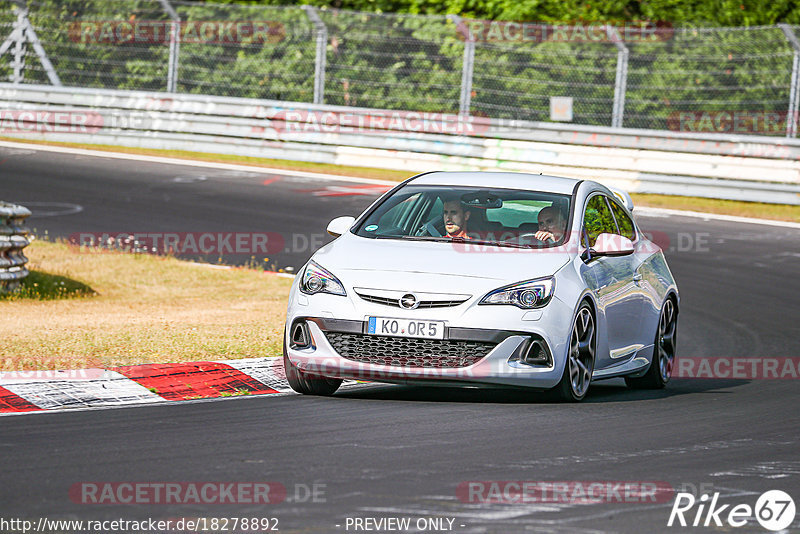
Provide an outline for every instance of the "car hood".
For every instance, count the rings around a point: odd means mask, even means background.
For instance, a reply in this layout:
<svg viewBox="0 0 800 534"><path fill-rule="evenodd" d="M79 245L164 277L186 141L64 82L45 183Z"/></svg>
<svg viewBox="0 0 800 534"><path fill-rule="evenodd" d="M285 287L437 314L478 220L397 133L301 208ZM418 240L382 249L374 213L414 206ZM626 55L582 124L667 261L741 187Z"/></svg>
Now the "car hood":
<svg viewBox="0 0 800 534"><path fill-rule="evenodd" d="M419 291L452 291L459 288L491 286L496 287L520 281L553 275L572 258L564 249L521 249L457 243L362 238L351 234L346 234L322 248L314 255L313 260L337 276L347 285L358 287L382 287L388 289L395 285L406 287L410 281Z"/></svg>

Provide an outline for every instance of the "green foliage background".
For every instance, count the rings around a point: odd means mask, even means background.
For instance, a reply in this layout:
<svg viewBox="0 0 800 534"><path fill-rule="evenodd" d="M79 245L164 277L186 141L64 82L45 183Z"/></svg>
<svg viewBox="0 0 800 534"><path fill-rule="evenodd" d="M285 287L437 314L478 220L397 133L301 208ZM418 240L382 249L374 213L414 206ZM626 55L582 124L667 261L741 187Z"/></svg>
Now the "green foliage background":
<svg viewBox="0 0 800 534"><path fill-rule="evenodd" d="M747 0L688 1L672 0L586 2L546 0L339 0L332 2L306 0L317 7L327 28L325 104L449 113L458 112L465 40L454 22L443 14L457 14L467 18L561 23L584 22L660 21L676 29L661 41L627 43L630 50L624 126L647 128L672 128L680 112L787 112L793 51L779 27L775 23L800 24L800 0L780 0L769 3ZM181 43L178 92L308 102L313 99L315 47L314 26L301 6L278 0L225 2L209 5L181 0L172 2L183 21L270 21L283 27L281 38L267 43ZM610 125L618 50L610 42L477 42L470 107L473 114L512 119L549 120L550 96L572 96L575 124ZM165 91L169 46L164 43L114 44L82 41L74 35L75 25L88 21L168 21L168 17L154 0L27 0L31 19L64 85ZM26 52L25 83L48 83L47 76L30 46ZM14 15L10 0L0 0L0 35L9 35ZM11 52L0 58L0 79L11 76ZM781 124L771 134L783 134Z"/></svg>
<svg viewBox="0 0 800 534"><path fill-rule="evenodd" d="M573 0L342 0L327 1L320 0L303 0L306 4L322 7L373 12L424 14L458 14L464 17L481 19L550 22L628 20L668 21L675 25L692 24L706 26L742 26L769 25L779 23L800 24L800 3L796 0L780 0L768 2L761 0L592 0L579 1ZM221 3L261 5L293 5L296 3L284 0L217 0Z"/></svg>

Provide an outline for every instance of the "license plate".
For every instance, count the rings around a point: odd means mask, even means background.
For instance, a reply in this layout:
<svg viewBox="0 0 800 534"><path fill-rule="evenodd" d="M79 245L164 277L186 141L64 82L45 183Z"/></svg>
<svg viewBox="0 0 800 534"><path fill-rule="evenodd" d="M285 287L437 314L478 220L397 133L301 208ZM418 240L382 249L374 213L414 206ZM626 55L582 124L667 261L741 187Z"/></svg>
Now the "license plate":
<svg viewBox="0 0 800 534"><path fill-rule="evenodd" d="M431 321L376 317L369 317L368 326L368 334L386 336L408 337L434 339L444 339L445 323L441 321Z"/></svg>

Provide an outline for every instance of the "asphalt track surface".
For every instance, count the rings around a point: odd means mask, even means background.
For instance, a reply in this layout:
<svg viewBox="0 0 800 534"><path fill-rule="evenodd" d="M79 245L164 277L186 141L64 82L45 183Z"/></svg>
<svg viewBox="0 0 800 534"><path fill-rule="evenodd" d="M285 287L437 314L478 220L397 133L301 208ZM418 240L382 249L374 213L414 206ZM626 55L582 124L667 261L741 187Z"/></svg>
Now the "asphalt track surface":
<svg viewBox="0 0 800 534"><path fill-rule="evenodd" d="M277 517L282 532L346 532L347 518L424 517L452 517L454 532L621 532L710 531L666 527L672 503L472 503L459 500L457 486L467 481L664 481L676 488L720 492L720 503L754 505L759 494L772 488L787 491L800 505L800 381L792 380L675 379L665 391L631 392L618 379L594 384L583 404L558 404L526 391L490 391L371 385L323 398L301 396L255 397L102 410L17 416L0 418L0 517L103 519L199 517ZM37 205L44 214L29 219L38 232L60 237L87 231L269 231L289 235L321 235L329 218L358 213L376 194L333 196L314 193L353 185L280 176L270 183L264 175L0 148L0 199ZM680 287L679 357L723 356L752 357L799 356L800 329L800 232L794 229L683 217L639 218L641 227L668 235L667 260ZM74 483L89 482L271 481L283 483L291 498L275 505L88 505L71 502L68 491ZM279 267L299 267L312 251L298 246L276 256ZM292 497L296 486L324 484L324 494L313 503ZM83 210L71 213L45 212L46 203L78 204ZM767 532L752 520L733 532ZM800 531L799 519L788 530Z"/></svg>

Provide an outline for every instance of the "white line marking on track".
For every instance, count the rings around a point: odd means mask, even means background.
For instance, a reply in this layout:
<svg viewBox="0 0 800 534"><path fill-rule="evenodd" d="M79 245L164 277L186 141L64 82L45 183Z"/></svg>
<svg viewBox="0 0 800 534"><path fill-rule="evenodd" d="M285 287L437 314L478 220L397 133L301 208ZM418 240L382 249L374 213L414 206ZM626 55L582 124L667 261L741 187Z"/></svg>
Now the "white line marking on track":
<svg viewBox="0 0 800 534"><path fill-rule="evenodd" d="M755 477L769 479L775 479L791 477L795 475L800 475L800 461L773 461L769 462L763 462L733 470L711 473L710 476L719 477L724 476Z"/></svg>
<svg viewBox="0 0 800 534"><path fill-rule="evenodd" d="M680 447L669 447L658 449L648 449L626 452L602 451L590 456L573 456L545 457L529 460L521 460L517 463L499 465L487 464L487 467L511 467L526 469L538 466L552 467L557 466L601 462L608 464L629 462L633 460L655 456L673 456L687 454L693 454L751 446L755 444L790 445L794 442L783 442L756 440L747 438L709 442Z"/></svg>
<svg viewBox="0 0 800 534"><path fill-rule="evenodd" d="M239 171L266 174L277 174L288 176L304 177L319 180L338 181L387 185L397 185L398 182L310 172L260 167L238 164L230 164L183 159L112 152L65 147L0 141L0 147L5 147L95 157L100 157L165 164Z"/></svg>
<svg viewBox="0 0 800 534"><path fill-rule="evenodd" d="M31 217L37 218L42 217L62 216L80 213L84 210L83 206L77 204L57 202L47 202L33 201L29 202L23 201L15 201L15 203L30 209L32 213Z"/></svg>
<svg viewBox="0 0 800 534"><path fill-rule="evenodd" d="M190 175L183 175L174 177L171 181L175 183L193 183L202 182L207 180L207 176L203 175L192 176Z"/></svg>
<svg viewBox="0 0 800 534"><path fill-rule="evenodd" d="M511 519L536 513L553 512L559 512L577 505L567 504L543 503L535 504L515 504L487 510L484 505L464 505L468 507L474 507L474 511L467 509L456 510L448 509L446 513L442 510L438 509L408 507L364 507L358 509L367 512L391 513L407 515L434 516L447 515L453 517L468 518L492 521L496 520Z"/></svg>
<svg viewBox="0 0 800 534"><path fill-rule="evenodd" d="M111 152L55 146L0 141L0 147L5 147L26 150L34 150L94 157L102 157L167 164L240 171L251 173L274 174L323 180L373 184L394 186L399 182L321 173L220 163L183 159ZM800 229L800 223L763 219L659 208L636 207L634 213L654 217L678 216L698 218L706 220L711 220L775 226Z"/></svg>
<svg viewBox="0 0 800 534"><path fill-rule="evenodd" d="M663 208L641 207L634 208L634 215L640 214L646 217L664 217L675 216L697 218L703 219L705 221L722 221L773 226L800 229L800 223L784 221L763 219L698 212L678 210Z"/></svg>

